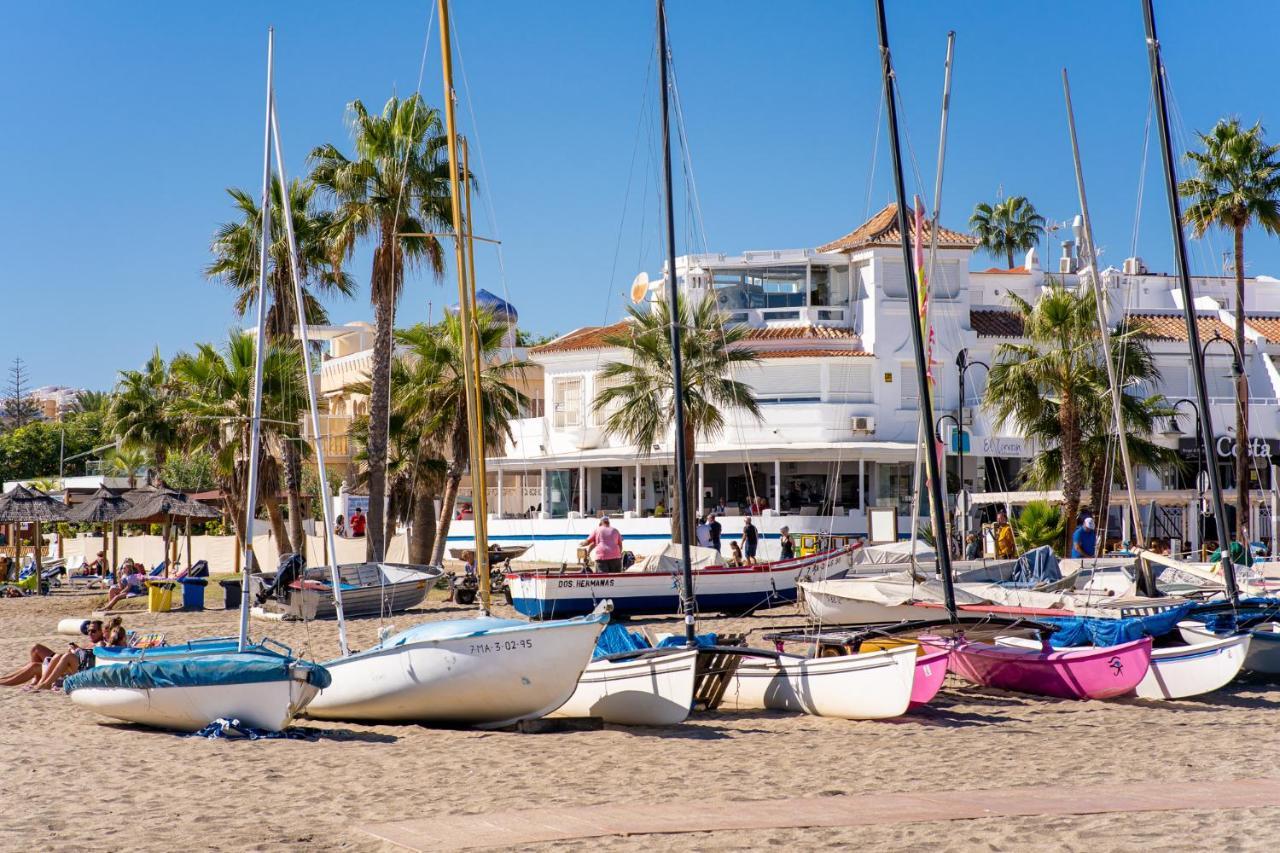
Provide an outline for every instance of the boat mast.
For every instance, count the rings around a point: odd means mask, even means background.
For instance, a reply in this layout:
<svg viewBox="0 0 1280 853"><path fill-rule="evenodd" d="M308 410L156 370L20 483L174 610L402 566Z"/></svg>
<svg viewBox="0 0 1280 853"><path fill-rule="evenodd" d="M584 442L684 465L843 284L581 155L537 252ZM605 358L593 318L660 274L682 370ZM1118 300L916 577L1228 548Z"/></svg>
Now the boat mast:
<svg viewBox="0 0 1280 853"><path fill-rule="evenodd" d="M1197 402L1200 408L1200 441L1209 463L1206 467L1221 548L1222 566L1227 593L1233 606L1238 604L1239 594L1234 569L1227 544L1225 508L1218 468L1211 455L1213 444L1212 411L1210 407L1204 366L1199 348L1198 326L1195 315L1194 296L1190 279L1180 200L1177 189L1176 163L1174 158L1163 77L1163 66L1151 0L1144 0L1144 19L1152 88L1159 120L1162 159L1175 253L1175 269L1178 277L1194 379ZM1237 488L1244 488L1247 484L1239 484Z"/></svg>
<svg viewBox="0 0 1280 853"><path fill-rule="evenodd" d="M254 520L256 515L260 459L262 393L266 345L265 330L267 292L266 282L271 230L270 214L271 148L271 128L273 108L273 28L268 28L266 110L264 133L264 152L260 230L261 236L258 279L254 377L252 411L250 423L249 464L244 526L242 533L244 547L242 566L242 596L237 649L242 653L247 645L250 602L250 577L254 560L253 537Z"/></svg>
<svg viewBox="0 0 1280 853"><path fill-rule="evenodd" d="M271 123L278 184L281 192L281 212L285 225L295 308L308 400L313 449L316 459L322 514L323 532L330 557L330 568L341 655L345 657L349 652L342 597L342 586L336 551L331 495L328 481L316 394L318 377L313 376L308 327L288 183L284 165L278 120L273 96L271 103Z"/></svg>
<svg viewBox="0 0 1280 853"><path fill-rule="evenodd" d="M689 647L696 646L695 610L690 544L691 535L689 492L685 437L685 413L681 340L678 306L680 305L676 261L671 143L670 136L667 25L664 0L657 0L658 52L661 92L661 125L663 137L663 151L669 328L672 364L673 386L675 464L680 515L681 553L683 576L683 602L686 642Z"/></svg>
<svg viewBox="0 0 1280 853"><path fill-rule="evenodd" d="M957 615L946 520L943 510L940 468L932 434L933 414L932 398L925 391L928 387L923 336L920 323L909 317L918 382L920 415L928 447L926 454L930 506L934 519L938 568L944 587L944 602L950 619L955 622ZM906 275L908 304L915 306L919 303L918 288L910 241L910 225L907 215L907 202L904 184L894 86L894 74L888 39L884 0L877 0L876 8L883 83L897 202L897 220L902 243L903 261Z"/></svg>
<svg viewBox="0 0 1280 853"><path fill-rule="evenodd" d="M469 232L464 230L462 211L462 183L455 114L456 100L453 82L451 40L448 0L439 0L440 34L448 152L454 251L459 297L459 319L465 380L470 465L473 497L472 501L476 567L479 576L482 612L489 612L490 567L484 515L480 512L485 502L486 479L481 409L483 402L478 385L481 369L475 337L475 311L469 281L466 246L463 242Z"/></svg>
<svg viewBox="0 0 1280 853"><path fill-rule="evenodd" d="M477 391L476 416L480 428L477 432L477 439L481 488L473 487L473 527L477 550L484 549L484 570L479 573L479 594L483 609L487 612L490 608L491 592L491 570L487 531L487 475L483 432L484 421L483 416L482 359L476 294L474 248L474 223L472 213L468 139L461 138L461 170L464 188L464 218L466 237L469 306L471 317L471 349L469 353ZM501 494L497 497L501 505Z"/></svg>
<svg viewBox="0 0 1280 853"><path fill-rule="evenodd" d="M1094 298L1103 359L1106 367L1110 392L1113 428L1119 444L1127 499L1136 543L1141 549L1146 547L1140 512L1135 494L1135 480L1122 413L1120 384L1112 357L1111 339L1107 314L1107 301L1099 271L1091 220L1088 207L1067 68L1062 68L1062 75L1068 124L1083 227L1083 253L1093 284ZM1148 562L1140 557L1139 577L1144 588L1143 593L1149 596L1158 595ZM1095 507L1096 512L1107 515L1109 507Z"/></svg>

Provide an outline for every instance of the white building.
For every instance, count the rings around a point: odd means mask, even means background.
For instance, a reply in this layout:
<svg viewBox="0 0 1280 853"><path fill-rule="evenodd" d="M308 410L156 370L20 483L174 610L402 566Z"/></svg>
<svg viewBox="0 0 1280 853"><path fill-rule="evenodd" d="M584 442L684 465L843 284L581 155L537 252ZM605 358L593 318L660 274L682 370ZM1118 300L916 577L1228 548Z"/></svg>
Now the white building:
<svg viewBox="0 0 1280 853"><path fill-rule="evenodd" d="M760 361L737 377L752 384L764 410L760 422L742 412L726 412L726 430L714 441L699 440L696 478L702 507L727 502L726 536L740 531L740 515L762 498L770 508L757 523L768 540L784 524L798 531L866 534L869 507L896 507L901 534L907 533L917 439L919 395L908 323L919 317L908 299L894 204L845 236L814 248L687 256L677 259L678 284L691 299L716 298L728 322L748 326L746 344L758 350ZM529 352L543 372L545 412L513 423L514 437L504 455L490 460L491 536L498 541L535 541L534 559L573 560L573 545L595 526L591 516L608 511L637 552L651 551L667 538L669 521L651 517L658 506L669 506L674 479L671 438L644 452L603 431L604 415L592 409L604 365L626 357L622 349L605 346L604 337L626 325L580 328ZM956 356L990 364L997 344L1021 337L1019 318L1008 309L1007 295L1013 292L1033 302L1048 278L1033 249L1020 268L969 271L975 239L942 227L930 290L935 413L950 454L957 445L955 417L962 414L969 434L962 481L971 494L1014 490L1017 468L1036 448L989 419L979 406L987 371L975 363L967 371L962 408ZM1254 443L1256 510L1252 530L1269 537L1274 506L1272 457L1280 461L1278 398L1280 394L1280 280L1258 276L1247 283L1245 368L1251 382L1250 432L1267 440ZM1102 274L1114 321L1124 314L1142 316L1164 381L1158 390L1173 400L1193 396L1186 338L1175 277L1147 272L1136 257ZM1216 446L1226 484L1233 488L1234 403L1229 346L1217 343L1207 349ZM1232 338L1234 281L1228 277L1195 277L1201 339ZM1141 486L1152 493L1177 494L1158 515L1162 536L1194 539L1194 471L1164 484L1144 471ZM1194 422L1184 404L1179 433L1161 436L1195 458ZM1055 274L1069 286L1078 283L1073 242L1066 242ZM456 523L449 539L469 540L470 522ZM650 302L666 289L656 281L644 297ZM954 480L957 458L949 454L945 462Z"/></svg>

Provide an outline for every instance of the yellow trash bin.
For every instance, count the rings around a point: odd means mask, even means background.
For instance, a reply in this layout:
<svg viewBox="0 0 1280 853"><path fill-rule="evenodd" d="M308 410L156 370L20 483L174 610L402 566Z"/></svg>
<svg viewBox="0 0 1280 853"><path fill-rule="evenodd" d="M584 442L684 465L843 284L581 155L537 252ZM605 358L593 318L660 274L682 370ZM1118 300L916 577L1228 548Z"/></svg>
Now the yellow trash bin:
<svg viewBox="0 0 1280 853"><path fill-rule="evenodd" d="M148 611L153 612L166 612L172 609L172 602L174 590L177 585L175 581L147 581L148 593Z"/></svg>

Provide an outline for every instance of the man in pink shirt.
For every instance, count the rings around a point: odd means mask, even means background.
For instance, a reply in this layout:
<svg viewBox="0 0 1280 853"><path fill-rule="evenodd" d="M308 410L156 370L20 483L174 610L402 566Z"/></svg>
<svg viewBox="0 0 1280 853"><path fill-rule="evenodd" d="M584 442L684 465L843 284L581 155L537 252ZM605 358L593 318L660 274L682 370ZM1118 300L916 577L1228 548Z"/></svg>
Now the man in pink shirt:
<svg viewBox="0 0 1280 853"><path fill-rule="evenodd" d="M599 525L584 543L584 547L590 548L594 547L594 558L599 571L604 572L620 572L622 568L622 534L616 529L612 527L609 517L605 516L600 519Z"/></svg>

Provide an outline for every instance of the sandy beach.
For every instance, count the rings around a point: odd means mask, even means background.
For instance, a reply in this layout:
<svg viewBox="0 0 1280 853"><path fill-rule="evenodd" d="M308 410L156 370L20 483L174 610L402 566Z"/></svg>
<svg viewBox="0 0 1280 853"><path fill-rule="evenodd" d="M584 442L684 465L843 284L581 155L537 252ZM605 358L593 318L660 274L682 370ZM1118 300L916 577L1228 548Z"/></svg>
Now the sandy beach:
<svg viewBox="0 0 1280 853"><path fill-rule="evenodd" d="M1078 785L1162 781L1172 785L1270 776L1279 758L1277 685L1239 681L1206 699L1162 703L1123 701L1081 703L1038 699L950 683L932 707L889 722L852 722L778 713L698 714L680 727L530 734L302 722L316 740L208 741L113 724L80 709L63 696L0 689L0 776L8 806L0 812L0 848L7 850L400 850L357 829L358 825L443 815L483 814L544 804L565 807L613 802L662 803L690 797L741 800L743 810L759 799L1035 785ZM1280 808L1219 810L1207 801L1203 810L970 820L840 828L803 828L754 833L720 832L591 840L529 849L738 849L757 846L816 849L856 846L864 850L1125 850L1154 844L1166 850L1271 849L1280 826ZM32 643L65 644L52 630L61 617L86 616L102 597L92 594L56 594L50 597L0 601L0 669L16 668ZM164 631L170 640L235 633L236 614L218 609L200 613L130 614L128 628ZM255 634L267 633L306 655L329 658L336 647L334 623L254 623ZM739 631L799 621L794 607L750 619L705 620L705 630ZM435 590L423 608L393 620L398 625L472 612L446 604ZM351 623L352 645L370 644L380 621L366 618ZM677 630L676 620L644 620L659 630Z"/></svg>

